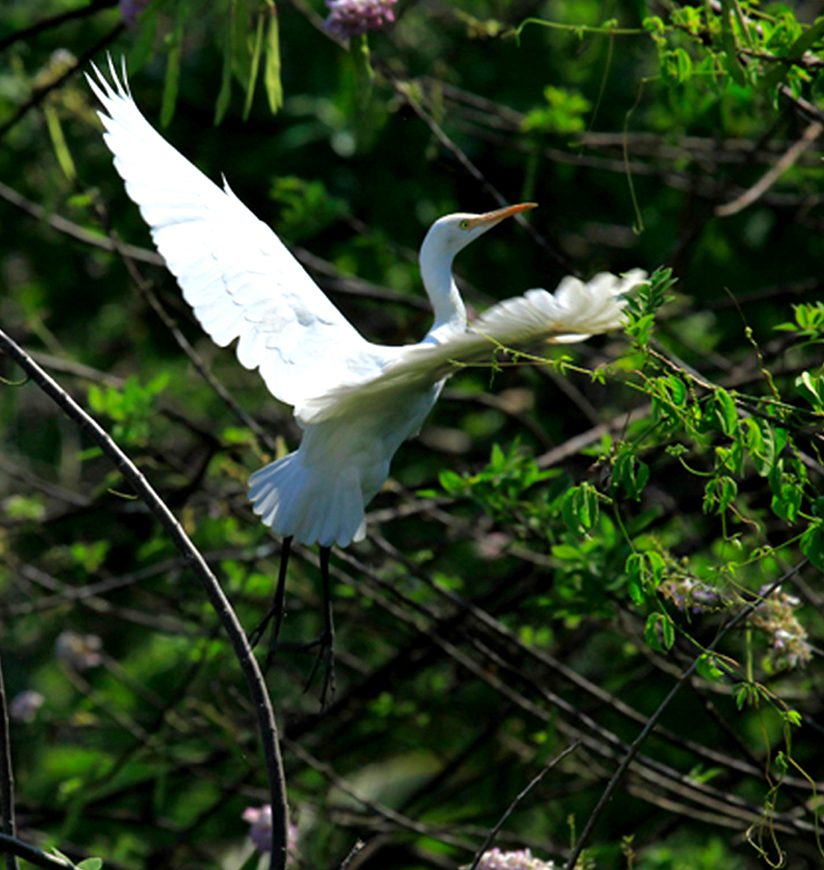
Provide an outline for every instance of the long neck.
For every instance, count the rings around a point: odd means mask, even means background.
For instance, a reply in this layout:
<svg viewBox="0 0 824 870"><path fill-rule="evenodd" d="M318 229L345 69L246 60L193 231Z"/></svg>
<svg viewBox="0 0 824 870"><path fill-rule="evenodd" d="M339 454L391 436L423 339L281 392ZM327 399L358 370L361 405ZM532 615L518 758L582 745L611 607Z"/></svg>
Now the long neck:
<svg viewBox="0 0 824 870"><path fill-rule="evenodd" d="M427 336L436 337L444 332L463 331L466 327L466 310L452 274L452 264L454 257L454 252L446 250L430 233L424 241L420 251L419 260L422 281L433 308L434 323Z"/></svg>

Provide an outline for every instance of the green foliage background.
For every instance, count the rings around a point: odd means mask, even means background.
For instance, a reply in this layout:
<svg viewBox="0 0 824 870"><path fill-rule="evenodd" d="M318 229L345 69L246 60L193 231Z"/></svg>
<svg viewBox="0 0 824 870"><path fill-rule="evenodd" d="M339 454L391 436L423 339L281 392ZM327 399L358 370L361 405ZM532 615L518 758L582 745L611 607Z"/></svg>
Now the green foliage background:
<svg viewBox="0 0 824 870"><path fill-rule="evenodd" d="M0 219L2 223L0 321L114 436L150 478L216 571L249 631L267 611L280 548L248 510L245 480L254 468L297 443L299 431L258 380L202 335L169 276L152 256L148 233L112 167L82 70L123 54L137 103L173 144L213 178L225 173L234 191L292 247L324 289L371 340L416 341L430 326L414 255L428 225L444 212L488 210L503 201L539 201L526 226L504 225L458 259L459 281L472 308L577 274L668 266L632 303L628 332L530 356L506 354L454 377L422 435L399 451L389 484L373 503L367 541L333 556L339 682L333 704L319 716L316 686L304 689L314 658L298 647L319 633L321 614L315 553L298 548L290 572L284 649L267 678L280 723L301 868L339 867L359 837L368 844L349 867L411 868L465 866L517 794L566 747L579 743L517 806L495 842L563 863L633 739L692 665L588 838L579 866L652 870L821 866L824 495L822 491L822 129L824 23L816 3L475 0L400 0L397 25L346 46L328 36L316 0L152 0L133 27L124 27L117 4L100 0L36 33L25 29L79 6L62 0L11 1L0 11ZM232 651L185 564L113 467L11 364L3 364L0 472L0 647L8 697L33 688L46 698L34 719L11 725L20 838L73 857L101 856L106 868L236 868L258 864L240 814L266 798L253 716ZM55 641L66 629L102 638L101 663L81 672L55 657ZM234 403L203 379L207 368Z"/></svg>

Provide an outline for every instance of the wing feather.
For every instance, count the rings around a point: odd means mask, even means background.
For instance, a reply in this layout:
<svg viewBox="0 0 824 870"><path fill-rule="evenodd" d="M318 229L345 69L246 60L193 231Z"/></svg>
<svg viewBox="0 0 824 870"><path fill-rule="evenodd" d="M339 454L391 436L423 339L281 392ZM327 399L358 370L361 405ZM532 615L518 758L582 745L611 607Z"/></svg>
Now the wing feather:
<svg viewBox="0 0 824 870"><path fill-rule="evenodd" d="M646 273L638 268L620 276L602 272L586 283L572 277L565 277L553 294L541 288L530 290L522 296L503 301L484 312L466 332L457 332L441 343L423 343L405 348L396 361L386 366L382 374L365 384L342 385L321 396L312 399L303 406L299 416L302 423L315 423L352 412L367 413L372 405L377 408L392 396L415 390L428 383L433 384L457 371L459 365L487 356L497 347L524 348L539 342L570 343L622 327L626 294L646 280Z"/></svg>
<svg viewBox="0 0 824 870"><path fill-rule="evenodd" d="M109 61L110 82L93 66L96 78L86 75L90 86L105 110L98 113L105 128L104 138L131 199L137 203L156 244L202 326L217 344L225 347L238 338L237 357L247 369L258 368L269 390L280 400L298 407L308 398L324 394L355 373L362 377L377 369L373 345L366 341L324 294L274 233L253 215L225 184L222 190L179 153L148 123L131 98L125 75L120 79Z"/></svg>

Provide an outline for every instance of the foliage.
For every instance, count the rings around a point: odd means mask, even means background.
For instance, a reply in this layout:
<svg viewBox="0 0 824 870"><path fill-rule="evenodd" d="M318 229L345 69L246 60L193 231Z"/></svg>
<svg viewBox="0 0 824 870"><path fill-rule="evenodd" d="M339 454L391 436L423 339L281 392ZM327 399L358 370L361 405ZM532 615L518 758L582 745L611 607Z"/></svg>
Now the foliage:
<svg viewBox="0 0 824 870"><path fill-rule="evenodd" d="M324 289L370 339L413 342L428 326L414 255L429 222L448 211L494 208L493 188L510 201L535 199L529 234L504 225L458 259L459 281L471 308L576 274L646 268L651 280L628 301L625 334L499 358L456 374L419 439L404 446L371 509L367 541L333 556L338 662L336 699L319 717L312 654L302 648L322 627L315 554L298 547L290 569L282 647L266 678L282 728L298 868L339 867L359 839L369 842L350 867L463 867L509 808L494 846L563 865L632 742L658 716L587 838L577 866L653 870L820 866L823 513L824 305L821 301L823 18L810 18L811 4L562 0L397 3L395 24L345 43L324 27L321 0L173 0L81 6L45 0L3 5L0 111L3 228L1 326L32 352L134 458L215 570L248 632L269 609L280 553L245 501L248 473L295 444L300 432L254 376L203 337L114 174L82 76L88 57L125 56L132 90L145 115L214 179L225 171L234 191L293 248ZM5 359L0 404L5 429L0 494L0 657L10 710L19 838L77 866L115 868L236 868L260 863L242 816L266 801L254 719L231 648L186 564L115 468ZM576 746L525 795L525 786L571 744ZM29 690L44 699L31 707L13 701Z"/></svg>

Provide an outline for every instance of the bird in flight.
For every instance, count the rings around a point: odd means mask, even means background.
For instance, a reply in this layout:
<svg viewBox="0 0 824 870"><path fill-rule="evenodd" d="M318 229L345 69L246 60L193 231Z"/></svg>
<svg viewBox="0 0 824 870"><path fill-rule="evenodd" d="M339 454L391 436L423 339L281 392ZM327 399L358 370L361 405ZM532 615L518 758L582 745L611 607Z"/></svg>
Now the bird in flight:
<svg viewBox="0 0 824 870"><path fill-rule="evenodd" d="M258 369L272 396L292 407L303 437L297 450L254 472L249 479L249 497L256 515L284 540L275 599L276 637L282 612L286 567L291 542L320 545L326 616L324 644L331 647L333 637L328 572L329 548L362 540L366 532L365 509L389 475L391 459L403 442L418 432L448 378L460 364L490 356L496 348L518 348L542 342L573 343L621 326L626 294L645 280L647 274L638 268L622 276L602 272L586 283L574 277L564 277L554 294L539 288L492 306L469 326L465 308L451 271L455 254L504 220L534 207L535 203L520 203L481 214L453 213L437 220L426 234L419 254L420 274L434 312L433 326L418 344L388 347L367 341L328 298L270 228L260 221L233 193L224 179L221 189L167 142L147 121L131 97L124 68L120 79L109 57L109 81L95 65L87 80L104 109L98 113L105 128L104 139L127 191L150 228L153 240L204 330L222 348L237 340L236 355L246 369Z"/></svg>

